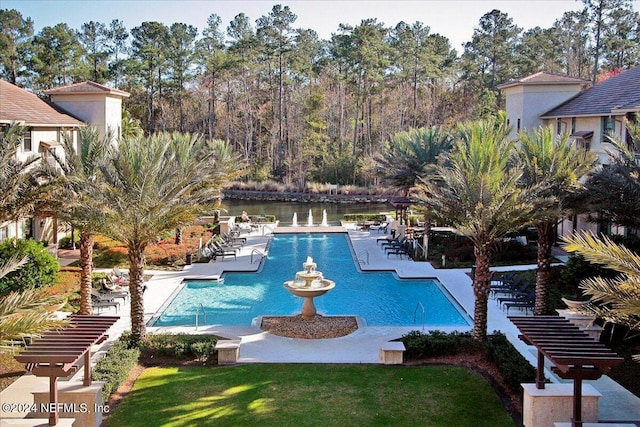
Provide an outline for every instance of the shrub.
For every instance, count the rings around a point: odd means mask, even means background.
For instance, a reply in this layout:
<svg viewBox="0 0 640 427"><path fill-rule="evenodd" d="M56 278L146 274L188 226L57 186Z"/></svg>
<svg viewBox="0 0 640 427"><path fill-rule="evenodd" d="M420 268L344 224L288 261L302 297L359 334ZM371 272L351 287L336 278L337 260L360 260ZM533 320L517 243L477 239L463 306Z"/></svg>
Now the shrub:
<svg viewBox="0 0 640 427"><path fill-rule="evenodd" d="M215 345L218 338L210 335L163 334L149 334L146 339L141 345L141 350L143 355L148 356L155 355L169 357L177 359L194 358L202 360L206 360L213 354Z"/></svg>
<svg viewBox="0 0 640 427"><path fill-rule="evenodd" d="M477 351L480 347L479 343L475 341L470 333L461 333L457 332L447 333L435 330L436 331L430 331L426 334L418 331L412 331L402 337L401 340L405 345L407 358L416 359L427 357L435 357L439 356L460 354L460 353Z"/></svg>
<svg viewBox="0 0 640 427"><path fill-rule="evenodd" d="M385 221L386 217L385 215L369 213L370 214L364 213L357 214L344 214L342 218L346 221L354 222L363 221L378 221L382 222Z"/></svg>
<svg viewBox="0 0 640 427"><path fill-rule="evenodd" d="M58 241L58 247L62 249L72 249L72 244L71 237L70 235L64 237ZM74 240L76 244L76 248L78 248L79 238L79 233L74 233Z"/></svg>
<svg viewBox="0 0 640 427"><path fill-rule="evenodd" d="M39 287L51 284L56 280L56 274L59 269L59 264L51 254L44 248L42 244L30 239L8 239L0 243L0 262L3 262L13 257L28 257L27 263L19 269L8 274L0 280L0 296L5 295L12 291L20 292L22 289L33 287Z"/></svg>
<svg viewBox="0 0 640 427"><path fill-rule="evenodd" d="M506 384L514 391L519 389L521 383L529 383L535 381L536 375L536 370L513 346L508 340L504 334L495 332L493 335L488 336L486 347L487 351L487 359L495 363L502 374Z"/></svg>
<svg viewBox="0 0 640 427"><path fill-rule="evenodd" d="M92 373L92 379L96 381L103 381L104 385L102 392L103 401L107 402L109 397L120 385L124 383L128 376L130 371L134 368L138 361L140 354L140 350L136 348L128 348L128 335L123 335L107 352L104 358L98 361Z"/></svg>
<svg viewBox="0 0 640 427"><path fill-rule="evenodd" d="M560 274L560 279L559 284L560 292L563 296L576 299L580 299L584 298L579 287L580 282L587 278L599 276L613 278L618 274L614 271L603 267L599 265L588 262L585 258L580 255L572 255L567 262L565 267Z"/></svg>

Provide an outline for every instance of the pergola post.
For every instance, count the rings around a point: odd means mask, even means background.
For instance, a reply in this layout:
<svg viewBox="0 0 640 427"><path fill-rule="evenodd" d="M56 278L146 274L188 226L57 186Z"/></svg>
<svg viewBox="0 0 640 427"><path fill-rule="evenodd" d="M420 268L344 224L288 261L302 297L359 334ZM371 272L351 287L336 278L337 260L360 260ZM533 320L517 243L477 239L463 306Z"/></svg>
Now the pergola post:
<svg viewBox="0 0 640 427"><path fill-rule="evenodd" d="M537 389L545 389L544 363L545 357L543 353L538 349L537 354L537 363L536 386Z"/></svg>
<svg viewBox="0 0 640 427"><path fill-rule="evenodd" d="M49 418L49 425L53 426L57 425L59 417L57 408L58 398L58 391L57 386L58 376L50 376L49 393L50 397Z"/></svg>
<svg viewBox="0 0 640 427"><path fill-rule="evenodd" d="M573 412L572 427L583 427L582 416L582 379L578 377L574 378L573 405Z"/></svg>

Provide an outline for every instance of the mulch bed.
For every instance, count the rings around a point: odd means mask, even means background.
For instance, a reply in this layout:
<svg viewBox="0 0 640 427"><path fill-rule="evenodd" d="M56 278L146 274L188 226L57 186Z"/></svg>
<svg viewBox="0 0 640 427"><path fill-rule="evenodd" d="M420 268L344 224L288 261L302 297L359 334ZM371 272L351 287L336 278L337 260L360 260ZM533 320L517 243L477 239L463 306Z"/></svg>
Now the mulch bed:
<svg viewBox="0 0 640 427"><path fill-rule="evenodd" d="M313 319L305 319L300 315L296 316L275 316L263 317L261 329L274 335L292 338L305 339L319 339L336 338L348 335L357 330L358 326L355 317L345 316L337 316L325 317L317 314Z"/></svg>

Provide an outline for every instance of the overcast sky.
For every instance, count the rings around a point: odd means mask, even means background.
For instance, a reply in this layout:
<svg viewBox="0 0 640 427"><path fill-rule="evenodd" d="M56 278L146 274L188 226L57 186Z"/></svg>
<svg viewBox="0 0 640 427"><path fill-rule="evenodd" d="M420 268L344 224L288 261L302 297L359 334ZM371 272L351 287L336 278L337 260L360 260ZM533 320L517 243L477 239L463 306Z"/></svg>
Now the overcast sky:
<svg viewBox="0 0 640 427"><path fill-rule="evenodd" d="M517 25L526 30L537 26L547 28L566 11L582 9L583 5L580 0L415 0L411 1L377 0L308 0L286 1L240 0L115 0L1 0L0 5L3 9L17 9L26 17L33 18L36 33L44 27L63 22L78 30L84 22L95 21L107 23L114 19L121 19L128 30L146 21L158 21L170 25L176 21L196 26L200 32L205 26L208 16L214 12L221 17L224 28L239 13L244 12L255 26L255 20L268 13L275 4L287 5L298 17L293 27L313 29L324 39L329 39L332 33L336 32L340 23L356 25L366 18L376 18L388 27L394 26L401 21L409 23L420 21L431 28L431 32L446 36L451 42L451 46L460 53L462 44L470 40L481 16L493 9L497 9L509 15ZM640 10L640 0L633 0L633 6L636 11Z"/></svg>

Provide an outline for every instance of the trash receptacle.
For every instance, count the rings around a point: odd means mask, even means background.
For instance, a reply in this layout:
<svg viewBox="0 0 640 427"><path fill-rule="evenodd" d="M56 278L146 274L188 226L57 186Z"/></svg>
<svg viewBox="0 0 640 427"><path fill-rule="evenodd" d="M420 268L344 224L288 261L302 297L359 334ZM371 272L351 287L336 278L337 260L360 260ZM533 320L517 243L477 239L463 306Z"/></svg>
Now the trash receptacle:
<svg viewBox="0 0 640 427"><path fill-rule="evenodd" d="M187 253L186 256L186 265L191 265L192 263L192 258L193 254L189 253Z"/></svg>

